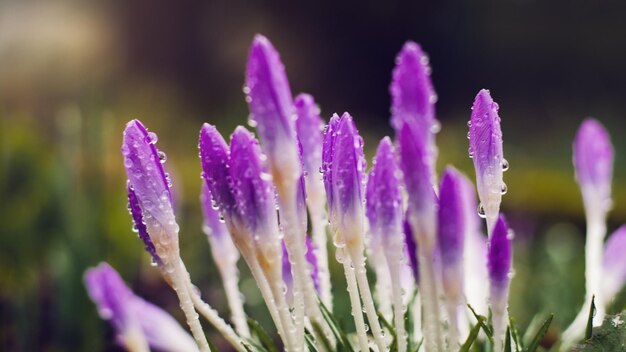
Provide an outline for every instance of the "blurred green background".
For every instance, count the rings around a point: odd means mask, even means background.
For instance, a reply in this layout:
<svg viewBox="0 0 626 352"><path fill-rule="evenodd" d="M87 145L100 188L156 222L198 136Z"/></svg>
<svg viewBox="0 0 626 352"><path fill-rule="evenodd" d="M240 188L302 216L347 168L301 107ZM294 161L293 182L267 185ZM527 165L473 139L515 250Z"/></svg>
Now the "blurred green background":
<svg viewBox="0 0 626 352"><path fill-rule="evenodd" d="M316 96L326 120L334 112L351 111L366 141L366 152L370 158L379 138L390 133L388 87L395 56L406 39L418 41L430 55L438 98L437 110L444 129L438 136L440 169L449 162L472 175L471 161L467 156L466 124L473 98L480 88L489 88L500 104L506 156L512 166L504 176L509 188L502 205L516 232L515 275L512 291L512 314L524 328L537 313L556 313L551 337L570 322L582 303L584 223L582 207L571 164L571 141L583 117L597 116L611 132L616 150L614 205L608 231L616 229L626 218L626 141L619 138L626 125L626 20L626 3L619 1L535 1L531 0L475 1L364 1L359 5L335 2L169 1L0 0L0 351L82 351L117 350L110 327L100 320L82 285L83 270L104 260L112 263L138 294L181 317L174 294L163 282L131 229L131 220L126 211L125 182L120 146L123 124L137 117L159 135L159 147L169 155L166 166L173 176L183 258L207 301L227 316L223 294L201 227L198 193L200 184L197 137L202 121L218 125L226 136L238 124L246 124L248 111L241 90L248 47L255 32L266 34L282 54L294 93L305 91ZM250 315L271 327L254 284L242 266L242 285ZM348 307L339 270L334 274L337 314L348 316ZM225 351L228 345L208 326L209 337ZM619 310L626 300L618 299L613 310Z"/></svg>

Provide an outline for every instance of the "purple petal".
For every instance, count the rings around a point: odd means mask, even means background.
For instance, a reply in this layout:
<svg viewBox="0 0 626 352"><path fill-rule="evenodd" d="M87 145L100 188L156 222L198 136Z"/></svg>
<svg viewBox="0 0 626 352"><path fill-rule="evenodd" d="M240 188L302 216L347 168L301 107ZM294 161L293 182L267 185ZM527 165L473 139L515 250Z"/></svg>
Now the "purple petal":
<svg viewBox="0 0 626 352"><path fill-rule="evenodd" d="M348 214L352 215L361 213L364 199L363 186L364 171L366 166L363 151L363 141L358 132L352 118L348 113L344 113L338 122L333 118L326 133L330 140L327 144L325 140L324 151L326 169L330 174L325 175L326 188L329 193L329 205L331 216L338 215L342 217ZM330 163L326 158L329 150L331 151Z"/></svg>
<svg viewBox="0 0 626 352"><path fill-rule="evenodd" d="M385 137L381 141L378 147L373 166L368 176L366 192L366 214L370 224L370 228L376 236L385 235L392 236L399 233L402 222L402 200L400 189L399 169L397 164L393 145L389 137Z"/></svg>
<svg viewBox="0 0 626 352"><path fill-rule="evenodd" d="M411 229L409 222L405 218L403 225L407 255L409 262L416 284L419 283L419 275L417 253L417 243Z"/></svg>
<svg viewBox="0 0 626 352"><path fill-rule="evenodd" d="M306 259L309 264L311 268L311 277L312 277L315 289L319 292L319 287L318 264L317 259L314 253L314 248L309 236L305 236L305 240L307 248ZM288 252L284 242L282 244L282 273L283 279L288 289L288 295L292 295L293 277L291 271L291 264L288 257Z"/></svg>
<svg viewBox="0 0 626 352"><path fill-rule="evenodd" d="M602 125L596 119L588 118L581 125L576 136L573 146L573 160L577 179L582 188L589 188L591 192L596 194L601 200L610 199L611 185L613 166L613 149L609 135Z"/></svg>
<svg viewBox="0 0 626 352"><path fill-rule="evenodd" d="M127 189L129 205L129 210L133 219L134 223L134 228L137 232L139 237L144 243L146 249L151 256L155 263L156 263L160 266L163 264L161 259L156 252L155 247L148 233L146 226L143 219L142 210L139 204L139 202L135 193L129 182L127 182Z"/></svg>
<svg viewBox="0 0 626 352"><path fill-rule="evenodd" d="M204 219L204 226L212 236L219 238L228 237L229 233L223 219L219 214L217 206L213 200L210 190L205 182L202 183L201 203Z"/></svg>
<svg viewBox="0 0 626 352"><path fill-rule="evenodd" d="M219 131L213 126L205 123L202 128L200 133L199 142L200 155L202 168L202 176L206 183L213 197L212 201L219 207L220 211L224 217L229 217L234 216L235 200L231 192L228 169L228 165L230 157L229 153L229 148Z"/></svg>
<svg viewBox="0 0 626 352"><path fill-rule="evenodd" d="M156 134L148 132L139 120L132 120L127 125L123 137L122 152L129 183L135 193L143 213L144 219L149 228L160 226L166 227L169 235L178 232L178 227L175 221L172 206L172 199L167 178L161 162L161 154L155 146L157 139Z"/></svg>
<svg viewBox="0 0 626 352"><path fill-rule="evenodd" d="M452 167L447 167L443 175L440 188L439 199L438 222L438 243L441 253L443 268L457 266L462 262L464 245L464 241L467 231L465 203L463 199L464 176Z"/></svg>
<svg viewBox="0 0 626 352"><path fill-rule="evenodd" d="M278 235L276 208L275 193L271 178L262 164L261 159L261 150L258 142L250 132L242 126L238 126L231 137L231 155L228 169L231 182L231 187L236 202L239 215L251 233L259 234Z"/></svg>
<svg viewBox="0 0 626 352"><path fill-rule="evenodd" d="M99 314L102 319L110 321L118 332L121 332L128 327L130 317L129 314L129 301L133 295L131 291L126 286L119 274L110 266L106 262L86 271L84 279L87 290L90 297L97 307Z"/></svg>
<svg viewBox="0 0 626 352"><path fill-rule="evenodd" d="M296 127L297 135L302 147L303 170L310 177L315 177L322 163L322 155L321 155L323 139L323 122L320 116L320 110L311 95L302 93L298 95L294 101L297 114Z"/></svg>
<svg viewBox="0 0 626 352"><path fill-rule="evenodd" d="M492 289L495 289L499 291L508 291L508 287L510 280L510 273L512 261L512 245L508 227L504 215L500 215L494 228L492 236L489 243L487 258L488 273Z"/></svg>
<svg viewBox="0 0 626 352"><path fill-rule="evenodd" d="M626 261L623 256L626 252L626 225L623 225L610 236L607 241L604 248L603 263L604 276L603 279L603 292L605 300L610 300L619 292L626 282Z"/></svg>
<svg viewBox="0 0 626 352"><path fill-rule="evenodd" d="M393 72L392 82L390 88L390 93L392 97L392 106L391 110L393 126L398 132L406 122L419 127L420 133L429 134L432 127L436 125L434 105L437 99L437 95L434 91L431 81L430 76L431 71L428 58L422 51L418 44L408 41L403 47L396 59L396 66Z"/></svg>
<svg viewBox="0 0 626 352"><path fill-rule="evenodd" d="M281 158L288 150L282 149L286 146L293 146L295 142L295 131L294 120L295 110L291 92L283 64L278 53L267 38L261 35L256 35L251 46L247 65L245 90L251 114L250 118L256 126L260 137L271 163Z"/></svg>
<svg viewBox="0 0 626 352"><path fill-rule="evenodd" d="M332 211L332 205L334 204L333 191L333 178L332 167L334 151L334 145L340 118L336 113L331 118L326 128L324 136L322 152L322 163L323 179L328 203L329 207L329 211Z"/></svg>
<svg viewBox="0 0 626 352"><path fill-rule="evenodd" d="M502 178L506 162L503 158L502 135L498 112L499 106L492 98L488 90L482 89L476 97L472 109L469 133L469 154L473 159L476 175L478 194L488 217L495 218L499 210L502 195L505 187Z"/></svg>

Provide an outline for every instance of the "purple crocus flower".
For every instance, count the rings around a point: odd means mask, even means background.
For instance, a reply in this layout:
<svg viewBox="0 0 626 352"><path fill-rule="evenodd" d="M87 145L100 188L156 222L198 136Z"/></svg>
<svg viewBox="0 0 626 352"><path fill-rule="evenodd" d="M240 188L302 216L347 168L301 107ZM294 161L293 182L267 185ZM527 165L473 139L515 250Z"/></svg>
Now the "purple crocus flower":
<svg viewBox="0 0 626 352"><path fill-rule="evenodd" d="M405 239L405 243L409 265L413 274L417 286L419 282L419 275L417 253L417 243L411 229L408 219L403 220L403 227Z"/></svg>
<svg viewBox="0 0 626 352"><path fill-rule="evenodd" d="M239 257L239 253L234 245L227 227L212 200L212 195L207 185L204 181L202 187L202 192L200 197L204 220L203 231L208 235L214 260L218 265L223 267L237 265L235 264Z"/></svg>
<svg viewBox="0 0 626 352"><path fill-rule="evenodd" d="M283 241L282 246L283 257L282 258L282 274L284 282L287 287L287 298L290 305L293 305L293 279L290 262L288 256L287 249ZM305 240L307 248L306 259L311 268L311 276L316 291L319 293L318 261L314 253L315 249L309 237L307 235Z"/></svg>
<svg viewBox="0 0 626 352"><path fill-rule="evenodd" d="M170 250L173 243L177 246L179 228L175 220L169 182L161 161L163 153L158 150L155 145L157 138L156 134L149 132L139 120L132 120L126 126L123 137L122 152L128 180L129 200L131 204L131 212L138 230L144 232L141 236L148 250L153 257L155 261L159 262L158 257L162 258L166 251ZM139 228L145 223L145 230ZM145 237L145 231L150 236ZM153 247L156 253L151 252Z"/></svg>
<svg viewBox="0 0 626 352"><path fill-rule="evenodd" d="M575 168L577 180L581 187L586 204L586 206L601 209L605 211L609 209L611 194L611 186L613 167L613 148L608 133L598 121L589 117L581 125L576 136L573 146L573 161Z"/></svg>
<svg viewBox="0 0 626 352"><path fill-rule="evenodd" d="M142 210L136 195L128 180L127 183L128 207L134 223L133 231L136 231L139 237L144 243L146 249L151 256L154 263L160 266L163 264L162 259L158 255L155 248L154 244L150 238L147 230L146 225L143 220Z"/></svg>
<svg viewBox="0 0 626 352"><path fill-rule="evenodd" d="M302 93L297 96L294 102L297 114L296 127L297 135L302 147L302 160L304 173L310 178L314 178L322 164L322 157L323 129L324 123L320 116L320 109L315 103L314 98L308 94Z"/></svg>
<svg viewBox="0 0 626 352"><path fill-rule="evenodd" d="M512 255L512 249L511 236L507 224L503 215L500 215L494 227L492 235L490 239L487 257L487 261L490 287L490 298L491 310L493 314L493 319L495 346L496 351L502 351L505 332L508 321L508 315L507 311L509 288L511 277Z"/></svg>
<svg viewBox="0 0 626 352"><path fill-rule="evenodd" d="M624 253L626 253L626 225L624 225L610 235L604 247L603 265L602 294L605 302L609 303L623 287L626 282L626 262L624 259Z"/></svg>
<svg viewBox="0 0 626 352"><path fill-rule="evenodd" d="M362 227L364 211L364 197L363 182L366 163L363 153L363 141L358 132L352 118L348 113L344 113L340 119L336 114L332 117L326 132L323 147L323 161L324 181L327 194L332 227L342 227L345 236L350 236L354 233L360 233Z"/></svg>
<svg viewBox="0 0 626 352"><path fill-rule="evenodd" d="M270 170L280 191L283 182L291 183L300 176L301 171L295 146L296 137L294 122L294 117L296 113L291 92L283 64L278 53L267 38L257 34L251 46L247 65L245 91L250 110L250 122L256 127L268 158Z"/></svg>
<svg viewBox="0 0 626 352"><path fill-rule="evenodd" d="M476 96L472 109L469 132L469 154L473 159L476 175L478 193L481 203L479 212L487 219L488 231L490 235L498 216L502 196L506 191L506 187L502 180L504 171L509 165L503 157L502 136L498 112L499 108L498 104L494 102L488 90L483 89Z"/></svg>
<svg viewBox="0 0 626 352"><path fill-rule="evenodd" d="M270 180L271 176L267 172L261 160L262 156L260 147L258 142L250 132L242 126L238 126L232 135L230 144L231 156L228 169L233 193L238 213L249 232L255 236L278 236L275 194L274 188Z"/></svg>
<svg viewBox="0 0 626 352"><path fill-rule="evenodd" d="M117 272L106 263L102 263L97 266L86 271L84 279L86 287L90 297L97 306L101 318L111 322L122 344L128 348L132 347L141 349L146 343L152 348L163 351L197 351L198 349L193 339L178 323L173 317L158 307L135 295L125 284Z"/></svg>

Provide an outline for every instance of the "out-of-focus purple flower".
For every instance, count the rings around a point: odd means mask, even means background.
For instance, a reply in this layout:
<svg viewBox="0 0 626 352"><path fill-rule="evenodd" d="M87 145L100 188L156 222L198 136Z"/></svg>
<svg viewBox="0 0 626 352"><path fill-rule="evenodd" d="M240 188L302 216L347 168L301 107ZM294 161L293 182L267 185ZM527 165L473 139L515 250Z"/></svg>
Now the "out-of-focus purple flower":
<svg viewBox="0 0 626 352"><path fill-rule="evenodd" d="M156 252L154 244L150 238L145 224L143 221L143 217L141 208L139 202L135 193L129 182L127 180L128 205L130 213L133 219L134 224L133 231L137 232L140 239L144 242L146 249L151 256L153 261L160 266L163 262Z"/></svg>
<svg viewBox="0 0 626 352"><path fill-rule="evenodd" d="M327 194L332 226L350 226L363 223L364 208L364 172L366 165L363 153L363 141L358 132L352 118L348 113L344 113L341 118L334 115L326 132L323 149L323 162L324 180ZM351 228L352 233L358 229Z"/></svg>
<svg viewBox="0 0 626 352"><path fill-rule="evenodd" d="M115 329L120 341L127 347L146 343L152 348L164 351L197 351L197 347L192 337L165 311L135 295L125 284L120 276L112 267L104 262L97 266L86 271L84 279L86 287L90 297L97 306L101 318L111 322Z"/></svg>
<svg viewBox="0 0 626 352"><path fill-rule="evenodd" d="M489 278L491 284L492 298L493 299L494 292L498 295L507 295L511 277L510 276L512 260L512 247L511 238L507 224L504 215L500 215L494 228L492 236L489 243L487 262Z"/></svg>
<svg viewBox="0 0 626 352"><path fill-rule="evenodd" d="M441 253L442 263L444 270L444 275L447 268L457 267L461 269L459 265L462 261L463 255L464 242L467 231L466 217L463 198L463 186L462 184L464 176L452 167L448 167L444 172L441 183L439 197L438 222L438 242Z"/></svg>
<svg viewBox="0 0 626 352"><path fill-rule="evenodd" d="M219 209L223 217L230 221L233 216L236 216L235 207L235 200L230 189L230 184L228 166L230 156L229 148L219 131L213 126L205 123L201 130L199 140L199 146L202 169L202 176L211 193L212 198L211 202L215 203Z"/></svg>
<svg viewBox="0 0 626 352"><path fill-rule="evenodd" d="M610 236L607 241L604 248L603 265L603 271L602 288L603 300L608 303L623 287L626 282L626 260L624 260L624 253L626 253L626 225L623 225Z"/></svg>
<svg viewBox="0 0 626 352"><path fill-rule="evenodd" d="M287 249L284 242L282 244L282 274L284 282L287 287L287 296L289 304L291 305L293 301L293 278L291 270L291 264L289 260L288 255ZM311 276L313 280L314 286L318 294L320 289L319 287L318 264L316 256L315 256L313 244L308 236L305 236L305 240L307 248L306 259L310 266L311 270Z"/></svg>
<svg viewBox="0 0 626 352"><path fill-rule="evenodd" d="M278 236L275 194L274 188L271 182L271 177L267 172L261 161L261 150L258 142L250 132L240 125L235 130L231 137L230 151L231 155L228 168L232 190L236 204L236 208L241 219L249 231L256 236L263 235Z"/></svg>
<svg viewBox="0 0 626 352"><path fill-rule="evenodd" d="M405 238L405 243L407 254L409 261L409 265L413 274L417 286L419 282L419 275L417 253L417 244L413 235L408 219L405 219L403 223L404 234Z"/></svg>
<svg viewBox="0 0 626 352"><path fill-rule="evenodd" d="M313 97L308 94L302 93L297 96L294 102L297 114L296 127L297 135L302 147L302 153L303 171L310 177L315 177L322 164L322 157L323 129L324 123L320 116L320 109L316 104Z"/></svg>
<svg viewBox="0 0 626 352"><path fill-rule="evenodd" d="M609 205L611 196L611 186L613 167L613 149L609 135L602 125L596 119L588 118L581 124L573 145L573 161L578 182L583 190L583 194L587 201L595 201L594 207L606 207Z"/></svg>
<svg viewBox="0 0 626 352"><path fill-rule="evenodd" d="M267 38L261 35L256 35L251 46L247 66L245 91L250 110L250 120L257 129L264 149L267 154L270 168L278 184L282 183L284 176L294 179L299 176L300 171L295 144L296 137L295 133L294 118L296 111L293 103L293 99L283 64L278 53ZM287 175L283 172L290 172L294 175Z"/></svg>
<svg viewBox="0 0 626 352"><path fill-rule="evenodd" d="M396 131L402 130L404 123L419 126L419 131L425 139L431 133L431 129L435 129L438 124L435 119L435 104L437 100L437 96L433 88L430 77L431 70L428 57L417 43L409 41L405 43L401 51L396 58L396 66L393 72L392 82L390 86L390 93L392 97L392 105L391 110L392 118L391 122Z"/></svg>
<svg viewBox="0 0 626 352"><path fill-rule="evenodd" d="M503 170L509 166L503 157L502 136L498 112L499 108L498 104L494 102L488 90L483 89L476 96L472 109L469 132L469 154L473 159L476 175L478 193L481 203L481 211L487 219L489 231L494 227L499 211L502 196L506 191L506 187L503 181Z"/></svg>
<svg viewBox="0 0 626 352"><path fill-rule="evenodd" d="M234 266L239 257L239 253L232 240L228 229L224 222L224 220L221 216L213 203L211 194L207 185L204 181L200 198L204 219L203 230L208 237L211 245L211 249L214 260L218 266Z"/></svg>
<svg viewBox="0 0 626 352"><path fill-rule="evenodd" d="M393 146L389 137L385 137L380 141L374 161L374 164L368 176L366 191L366 211L374 241L381 241L385 246L393 244L397 246L402 244L402 200L400 190L399 168L397 164Z"/></svg>
<svg viewBox="0 0 626 352"><path fill-rule="evenodd" d="M168 177L163 168L164 154L158 150L155 145L157 138L156 134L150 132L137 120L132 120L126 126L123 137L122 152L128 180L128 188L135 195L134 204L139 206L143 220L152 243L156 246L157 251L161 248L165 250L165 244L177 243L179 227L175 220ZM140 213L135 209L136 214Z"/></svg>

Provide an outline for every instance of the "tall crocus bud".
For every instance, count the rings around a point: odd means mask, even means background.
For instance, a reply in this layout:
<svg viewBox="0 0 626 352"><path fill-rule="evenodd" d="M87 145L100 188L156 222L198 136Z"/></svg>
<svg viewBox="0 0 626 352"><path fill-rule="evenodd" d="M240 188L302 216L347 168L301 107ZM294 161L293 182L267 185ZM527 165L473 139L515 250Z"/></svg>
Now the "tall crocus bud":
<svg viewBox="0 0 626 352"><path fill-rule="evenodd" d="M511 279L512 253L512 236L509 231L507 224L503 215L500 215L495 225L489 244L487 258L490 287L490 296L491 310L493 314L493 319L495 346L495 351L502 351L504 348L504 340L506 328L508 321L508 314L507 310L508 300L509 286Z"/></svg>
<svg viewBox="0 0 626 352"><path fill-rule="evenodd" d="M626 253L626 225L623 225L611 235L604 246L603 265L603 281L602 294L605 299L607 305L623 287L626 282L626 262L624 259L624 253Z"/></svg>
<svg viewBox="0 0 626 352"><path fill-rule="evenodd" d="M469 155L473 159L476 175L478 194L481 202L479 209L480 215L486 218L488 231L490 235L497 220L502 196L506 191L506 186L503 182L503 171L508 168L508 162L503 158L502 135L498 112L499 108L498 104L494 102L488 90L483 89L477 95L472 107L471 119L469 123Z"/></svg>
<svg viewBox="0 0 626 352"><path fill-rule="evenodd" d="M601 324L604 318L605 310L605 299L602 293L602 281L605 281L602 269L603 244L606 233L606 218L611 205L611 187L613 163L613 149L609 135L602 125L597 120L589 118L581 124L573 144L573 160L576 177L580 187L584 203L587 227L585 251L585 276L586 290L585 301L579 313L573 322L563 334L563 338L566 347L579 338L583 336L585 329L591 301L594 296L597 309L594 319L594 326Z"/></svg>
<svg viewBox="0 0 626 352"><path fill-rule="evenodd" d="M152 263L159 265L163 265L163 261L156 252L155 246L150 237L143 219L142 210L134 190L131 186L129 181L127 181L128 207L134 223L133 227L133 231L136 231L139 237L144 243L146 248L152 259Z"/></svg>
<svg viewBox="0 0 626 352"><path fill-rule="evenodd" d="M163 153L158 150L155 145L157 138L156 134L149 132L139 120L133 120L128 123L124 132L122 150L128 181L129 199L133 198L130 209L135 208L132 215L139 228L137 204L139 206L147 232L158 256L163 261L171 260L170 256L178 257L178 234L179 228L175 220L168 180L161 161Z"/></svg>
<svg viewBox="0 0 626 352"><path fill-rule="evenodd" d="M96 267L87 270L84 279L86 287L90 297L97 306L101 318L111 322L120 342L130 351L148 351L148 347L164 351L197 351L198 349L193 339L177 322L173 317L158 307L135 295L126 285L118 273L107 263L101 263Z"/></svg>
<svg viewBox="0 0 626 352"><path fill-rule="evenodd" d="M247 63L245 91L250 110L250 122L256 127L268 159L270 170L280 194L284 187L290 187L300 175L301 169L298 159L295 141L296 139L294 121L295 110L293 103L293 99L283 64L278 53L268 39L261 35L256 35L251 46Z"/></svg>
<svg viewBox="0 0 626 352"><path fill-rule="evenodd" d="M389 137L385 137L379 144L372 169L369 174L366 191L366 213L369 220L372 243L374 265L377 272L377 291L382 295L387 291L383 285L390 285L391 297L380 297L379 301L392 302L395 320L396 335L401 337L398 340L398 351L406 351L406 345L404 323L404 316L403 291L401 275L405 261L403 248L404 242L402 223L403 218L402 199L400 188L400 172L397 164L393 146ZM382 258L376 258L382 254L383 254ZM377 246L382 247L377 250Z"/></svg>
<svg viewBox="0 0 626 352"><path fill-rule="evenodd" d="M468 233L467 211L476 211L472 209L467 209L468 202L464 201L464 183L468 182L464 176L452 167L448 167L444 172L441 183L439 197L438 222L438 245L440 250L443 288L449 320L448 343L450 349L455 349L461 340L459 329L463 324L462 319L464 310L460 309L464 304L464 288L463 259L465 240Z"/></svg>

